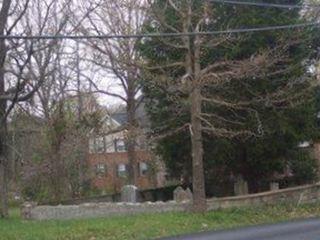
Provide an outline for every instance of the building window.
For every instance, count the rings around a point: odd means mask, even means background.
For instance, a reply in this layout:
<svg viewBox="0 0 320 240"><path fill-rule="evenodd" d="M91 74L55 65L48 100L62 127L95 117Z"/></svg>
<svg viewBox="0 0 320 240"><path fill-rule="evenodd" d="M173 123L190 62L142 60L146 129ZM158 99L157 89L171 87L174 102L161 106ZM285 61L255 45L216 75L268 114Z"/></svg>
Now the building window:
<svg viewBox="0 0 320 240"><path fill-rule="evenodd" d="M118 177L126 177L127 175L127 168L126 164L119 164L117 167L117 173Z"/></svg>
<svg viewBox="0 0 320 240"><path fill-rule="evenodd" d="M89 139L89 152L91 153L95 153L95 143L94 139Z"/></svg>
<svg viewBox="0 0 320 240"><path fill-rule="evenodd" d="M116 139L115 142L115 148L117 152L125 152L127 150L126 147L125 143L123 139Z"/></svg>
<svg viewBox="0 0 320 240"><path fill-rule="evenodd" d="M148 172L148 164L144 162L140 162L139 164L139 168L140 176L146 176Z"/></svg>
<svg viewBox="0 0 320 240"><path fill-rule="evenodd" d="M115 152L115 144L113 138L109 136L106 136L105 139L105 149L106 153L111 153Z"/></svg>
<svg viewBox="0 0 320 240"><path fill-rule="evenodd" d="M95 139L95 153L103 153L105 150L104 138L103 137L99 137Z"/></svg>
<svg viewBox="0 0 320 240"><path fill-rule="evenodd" d="M105 164L100 163L96 165L96 175L100 177L101 177L105 176L107 171L106 166Z"/></svg>

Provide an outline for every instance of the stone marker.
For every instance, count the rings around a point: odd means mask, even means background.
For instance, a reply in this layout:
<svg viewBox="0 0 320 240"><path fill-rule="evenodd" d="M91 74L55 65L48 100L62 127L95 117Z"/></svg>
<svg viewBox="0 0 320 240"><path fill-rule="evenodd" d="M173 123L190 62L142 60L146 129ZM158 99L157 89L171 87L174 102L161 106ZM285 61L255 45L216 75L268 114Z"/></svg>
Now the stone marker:
<svg viewBox="0 0 320 240"><path fill-rule="evenodd" d="M121 202L125 202L136 203L138 202L138 188L136 186L132 185L126 185L122 187L121 192Z"/></svg>
<svg viewBox="0 0 320 240"><path fill-rule="evenodd" d="M186 194L187 200L193 201L193 195L190 189L191 188L188 188L185 190Z"/></svg>
<svg viewBox="0 0 320 240"><path fill-rule="evenodd" d="M174 201L179 202L192 201L193 197L192 193L189 188L186 190L185 190L180 186L178 187L174 190L173 196L174 194Z"/></svg>
<svg viewBox="0 0 320 240"><path fill-rule="evenodd" d="M234 192L236 196L245 195L249 194L248 193L248 185L246 181L244 180L242 176L238 176L236 179L235 183L234 184Z"/></svg>
<svg viewBox="0 0 320 240"><path fill-rule="evenodd" d="M280 189L279 187L279 183L277 182L271 182L270 185L270 190L272 191L276 191Z"/></svg>
<svg viewBox="0 0 320 240"><path fill-rule="evenodd" d="M36 202L24 202L21 206L20 212L21 216L21 218L27 220L27 219L31 219L31 210L38 205L37 204Z"/></svg>

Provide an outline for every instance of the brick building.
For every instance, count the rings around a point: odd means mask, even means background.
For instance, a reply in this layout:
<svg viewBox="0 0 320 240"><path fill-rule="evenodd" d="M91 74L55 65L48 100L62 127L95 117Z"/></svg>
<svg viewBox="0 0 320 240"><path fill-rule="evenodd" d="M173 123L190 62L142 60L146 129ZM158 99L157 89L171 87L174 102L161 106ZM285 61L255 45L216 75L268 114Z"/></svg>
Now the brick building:
<svg viewBox="0 0 320 240"><path fill-rule="evenodd" d="M94 188L107 192L119 192L123 185L127 184L128 168L128 154L127 154L125 141L127 130L122 126L125 126L127 121L126 113L122 111L111 114L107 113L103 119L102 129L97 132L92 133L89 140L89 161L91 181ZM137 176L135 185L140 189L148 189L160 187L163 187L165 183L165 171L164 165L149 149L146 138L147 121L143 110L137 110L137 118L140 128L137 132L138 132L136 140L136 164L134 167L135 175Z"/></svg>

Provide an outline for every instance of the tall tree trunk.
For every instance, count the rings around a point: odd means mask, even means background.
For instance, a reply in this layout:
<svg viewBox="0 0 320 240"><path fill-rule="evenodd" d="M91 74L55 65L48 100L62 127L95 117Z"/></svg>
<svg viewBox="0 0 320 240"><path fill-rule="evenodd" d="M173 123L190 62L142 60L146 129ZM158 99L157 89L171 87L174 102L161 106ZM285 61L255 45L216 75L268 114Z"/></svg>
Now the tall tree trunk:
<svg viewBox="0 0 320 240"><path fill-rule="evenodd" d="M201 41L200 36L195 36L192 42L192 54L193 58L191 58L192 63L193 67L193 80L191 98L191 116L192 132L191 141L192 145L193 171L193 189L194 195L193 210L196 212L205 212L207 209L206 197L205 188L205 181L203 159L203 145L202 126L202 122L200 118L202 111L202 99L200 81L200 76L201 68L200 61ZM200 31L197 28L196 31Z"/></svg>
<svg viewBox="0 0 320 240"><path fill-rule="evenodd" d="M203 149L201 120L198 118L201 113L201 95L199 87L195 87L192 92L191 97L191 121L192 131L191 135L192 151L192 158L193 180L193 207L195 212L204 212L206 209L205 182L204 181L203 155Z"/></svg>
<svg viewBox="0 0 320 240"><path fill-rule="evenodd" d="M3 217L8 217L8 176L7 178L8 171L7 167L8 165L6 155L6 150L7 146L6 145L7 131L6 122L7 124L6 115L6 109L7 101L4 99L0 101L0 199L1 197L0 216ZM4 68L7 50L6 51L5 39L0 39L0 96L5 94L5 72ZM2 6L0 12L0 35L4 35L8 19L10 6L11 4L11 0L2 0Z"/></svg>
<svg viewBox="0 0 320 240"><path fill-rule="evenodd" d="M85 146L86 146L86 141L81 135L81 138L79 144L81 146L78 150L78 163L79 161L78 168L78 174L79 178L78 185L78 191L80 195L82 195L84 190L83 188L85 179L84 174L85 164L87 153ZM81 89L81 81L80 70L81 72L80 63L80 44L77 40L76 47L76 64L77 70L76 68L77 74L77 87L78 107L78 118L79 126L81 126L81 122L83 115L83 99Z"/></svg>
<svg viewBox="0 0 320 240"><path fill-rule="evenodd" d="M201 89L198 82L200 73L200 48L196 45L199 41L197 36L194 42L193 63L193 73L194 71L191 98L191 120L192 132L191 136L192 150L192 158L193 180L193 192L194 196L193 203L193 207L195 212L202 212L206 211L207 206L206 201L205 186L205 182L203 160L203 146L202 127L202 123L200 118L202 102L201 97Z"/></svg>
<svg viewBox="0 0 320 240"><path fill-rule="evenodd" d="M8 165L6 153L6 138L7 134L6 127L6 122L2 120L0 128L0 197L1 201L0 212L0 217L7 218L8 216ZM0 102L1 108L0 118L3 116L2 111L4 103L4 101Z"/></svg>
<svg viewBox="0 0 320 240"><path fill-rule="evenodd" d="M201 95L201 87L199 83L200 73L201 69L200 62L200 46L201 42L199 36L190 36L185 38L185 42L188 47L188 52L185 59L187 68L186 69L187 74L191 79L191 90L190 94L191 114L191 128L192 162L192 173L193 195L193 212L205 212L207 208L206 200L203 161L203 148L202 125L201 118L200 120L202 102ZM192 8L189 4L188 15L184 29L185 33L193 31L192 22Z"/></svg>
<svg viewBox="0 0 320 240"><path fill-rule="evenodd" d="M8 217L8 171L7 166L8 166L6 150L7 147L6 142L7 135L7 131L6 106L6 100L0 100L0 200L1 198L0 215L2 217ZM3 67L0 67L0 96L5 92L4 75L4 71ZM2 40L0 43L0 49L2 49L4 43Z"/></svg>
<svg viewBox="0 0 320 240"><path fill-rule="evenodd" d="M50 134L49 136L51 144L50 149L51 150L50 157L51 165L52 169L51 178L53 194L54 201L58 203L61 202L63 195L67 183L66 179L66 175L63 162L62 161L61 150L62 142L64 138L65 132L65 127L64 123L65 119L63 107L63 102L59 104L58 109L56 115L55 114L51 120L50 128Z"/></svg>
<svg viewBox="0 0 320 240"><path fill-rule="evenodd" d="M132 185L137 185L137 178L136 147L136 115L135 117L136 107L135 100L134 95L135 97L134 88L131 92L130 88L128 92L127 109L128 124L127 147L128 165L128 183Z"/></svg>

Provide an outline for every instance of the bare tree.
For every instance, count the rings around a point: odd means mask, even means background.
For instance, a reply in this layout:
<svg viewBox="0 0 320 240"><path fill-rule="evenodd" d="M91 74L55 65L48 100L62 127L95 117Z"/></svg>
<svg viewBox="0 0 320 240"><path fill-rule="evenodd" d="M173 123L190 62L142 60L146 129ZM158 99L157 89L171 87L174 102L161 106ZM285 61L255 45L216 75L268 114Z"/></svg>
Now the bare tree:
<svg viewBox="0 0 320 240"><path fill-rule="evenodd" d="M82 92L76 91L77 97L73 94L74 85L78 84L77 80L74 76L78 66L73 64L71 56L75 53L66 53L66 43L60 42L59 47L52 53L48 52L42 55L36 55L35 58L38 58L41 65L34 66L30 65L30 73L36 78L42 78L35 70L44 68L40 60L45 56L51 59L49 67L44 71L47 81L38 90L35 94L36 102L31 106L32 112L38 112L43 119L46 130L46 140L48 144L43 164L48 166L49 172L47 176L50 181L50 188L53 193L55 201L59 202L62 198L65 192L68 181L67 176L70 171L76 172L73 165L72 168L67 168L69 161L75 154L70 152L80 149L84 151L77 155L77 160L82 160L79 164L79 168L84 165L83 160L86 157L86 147L85 137L86 131L78 132L78 136L70 136L72 128L76 124L75 119L80 123L84 113L81 108L81 115L79 115L79 105L78 100L80 95L82 102ZM66 142L74 145L69 148L64 147ZM73 104L77 109L72 109ZM79 185L84 181L81 179ZM67 160L66 156L70 159ZM77 141L78 145L75 144Z"/></svg>
<svg viewBox="0 0 320 240"><path fill-rule="evenodd" d="M7 118L9 114L16 102L27 100L32 95L32 91L26 93L24 87L27 84L18 77L15 86L12 88L8 89L6 75L6 64L8 60L7 57L10 52L10 46L3 37L0 41L0 196L1 200L0 213L1 217L8 217L8 199L7 193L8 189L7 168L8 165L6 157L6 151L7 145L6 141L7 135ZM11 0L3 0L0 12L0 36L8 36L16 26L23 16L27 8L29 1L25 1L22 5L18 2L14 2ZM18 14L13 16L13 21L9 21L13 15L12 8L16 7L20 6L22 10ZM25 63L20 66L20 70L23 70ZM27 59L29 61L31 52L29 52ZM7 105L9 101L10 105Z"/></svg>
<svg viewBox="0 0 320 240"><path fill-rule="evenodd" d="M8 166L6 154L7 145L6 141L7 135L7 131L6 127L9 114L14 108L16 104L28 101L33 97L35 92L39 89L46 80L45 72L49 65L51 58L45 57L41 59L42 64L42 68L38 68L40 77L35 79L31 77L29 65L37 63L38 59L34 57L35 51L40 55L45 51L52 52L56 43L55 40L45 41L27 41L1 38L0 43L0 56L1 60L0 67L0 101L1 105L0 114L1 128L0 155L1 201L1 215L6 218L8 215L7 201L8 181L7 175L8 171L7 166ZM0 36L10 36L11 33L24 35L59 34L66 25L67 21L65 18L59 27L53 29L48 25L52 19L52 11L55 1L44 1L30 2L29 0L21 1L4 0L1 9L1 25Z"/></svg>
<svg viewBox="0 0 320 240"><path fill-rule="evenodd" d="M95 91L118 99L126 105L127 120L128 119L126 128L128 132L126 142L129 164L129 175L128 179L130 184L136 184L137 167L135 154L136 144L136 138L138 131L138 124L136 120L136 111L140 104L142 99L138 100L140 89L140 76L138 64L140 60L139 54L137 50L137 43L136 39L114 39L96 40L90 39L85 43L90 47L92 52L91 57L88 61L92 63L103 72L114 76L109 78L104 78L102 84L98 85L96 81L90 81L94 88L95 86ZM137 34L141 32L141 28L144 21L143 1L137 0L108 1L97 2L95 1L89 1L83 6L85 18L80 29L83 34L89 34L102 35L106 34L125 35ZM109 84L114 78L116 81L117 87L123 94L113 91Z"/></svg>
<svg viewBox="0 0 320 240"><path fill-rule="evenodd" d="M309 87L297 93L294 86L305 84L310 87L308 79L292 79L280 83L270 92L256 93L246 79L250 79L252 84L257 79L279 75L291 70L282 67L284 63L290 62L288 55L288 49L301 41L298 34L282 41L273 49L264 49L246 58L231 60L226 59L205 63L203 59L208 59L207 51L221 47L225 47L233 43L241 41L239 37L226 34L212 36L200 34L209 30L215 20L214 12L209 1L195 3L195 1L189 0L179 1L168 0L154 2L149 25L150 24L156 32L173 32L178 34L173 38L160 37L155 40L162 45L155 47L154 53L163 61L155 62L149 61L144 69L148 70L146 74L150 74L150 84L159 89L163 89L173 100L175 106L172 112L174 116L172 122L182 108L187 107L191 115L190 122L170 132L165 132L166 122L158 138L165 137L189 127L192 147L193 197L193 211L202 212L206 210L206 203L203 158L203 134L207 134L225 138L261 136L263 131L258 109L264 106L283 107L291 105L302 100ZM234 86L246 88L248 93L246 96L236 96L229 94L235 91ZM173 51L182 56L177 60L166 56L166 51ZM248 126L248 119L254 120L255 124ZM148 39L145 44L152 44L152 40Z"/></svg>
<svg viewBox="0 0 320 240"><path fill-rule="evenodd" d="M74 157L75 151L79 152L76 158L78 162L79 177L78 186L82 187L84 180L84 169L86 157L86 132L78 131L78 137L72 140L68 134L75 134L70 132L76 123L72 120L68 121L68 115L74 115L73 109L69 106L75 104L74 99L78 99L77 116L78 126L83 118L82 85L81 78L82 68L80 61L81 55L78 43L73 48L73 41L64 40L60 40L58 44L34 54L34 60L28 66L28 73L34 79L45 79L45 83L41 85L36 92L35 97L35 102L31 107L32 111L37 113L42 117L47 129L47 140L49 144L44 162L50 170L49 177L55 201L59 202L65 193L69 172L75 172L75 165L73 169L65 167L70 163L65 156ZM72 26L67 25L71 7L70 5L71 1L52 1L52 8L48 8L49 12L46 14L51 21L49 25L43 27L39 24L39 29L51 29L54 34L62 31L66 34L72 32ZM75 145L76 141L79 146L72 146L67 155L66 143L71 144L71 142ZM37 23L42 19L32 19ZM77 98L73 97L76 93ZM60 123L61 129L58 128Z"/></svg>

